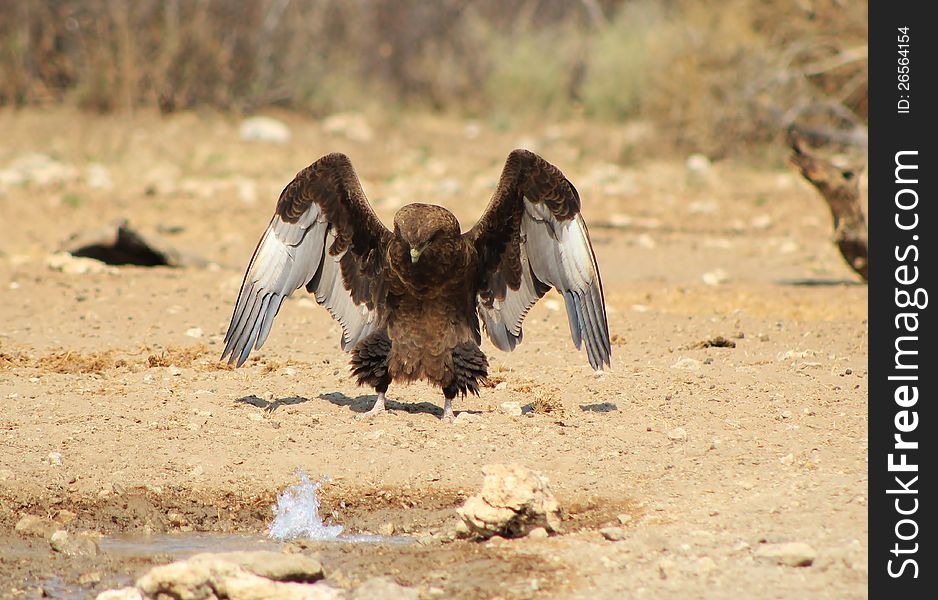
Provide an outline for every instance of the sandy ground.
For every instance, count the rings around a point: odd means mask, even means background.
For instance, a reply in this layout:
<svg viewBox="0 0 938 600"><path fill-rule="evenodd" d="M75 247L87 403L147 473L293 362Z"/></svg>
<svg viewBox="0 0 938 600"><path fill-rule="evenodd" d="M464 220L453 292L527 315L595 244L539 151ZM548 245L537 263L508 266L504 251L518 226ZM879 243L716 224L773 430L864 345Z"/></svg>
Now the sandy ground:
<svg viewBox="0 0 938 600"><path fill-rule="evenodd" d="M635 131L577 123L512 130L450 119L400 116L371 122L369 131L286 117L293 140L281 146L239 140L237 119L210 114L105 118L57 110L0 114L0 303L0 597L87 595L129 581L166 556L68 557L52 552L46 539L17 535L12 527L24 513L53 516L63 508L78 514L70 529L107 535L176 532L264 532L277 491L296 481L295 468L333 479L323 490L324 511L352 532L396 531L426 537L453 526L457 504L480 487L483 464L514 461L547 474L565 512L565 535L543 540L330 546L319 549L331 582L348 588L374 574L386 574L433 597L568 598L865 598L867 570L867 293L831 245L827 207L792 171L722 161L695 171L683 161L641 161ZM509 149L528 145L562 168L579 189L604 281L613 345L613 369L595 374L572 345L559 297L551 294L534 308L525 322L525 343L509 355L484 342L497 386L454 405L471 416L441 423L442 394L424 385L390 388L391 412L371 421L360 417L375 397L349 380L335 322L304 293L285 303L266 346L243 368L232 371L216 362L241 276L280 190L295 172L329 150L349 153L381 218L389 222L398 206L414 200L449 206L468 229L487 201ZM125 267L76 274L50 269L47 259L70 234L121 219L211 263L205 268ZM758 559L761 543L806 542L818 553L812 567L785 567ZM597 531L629 514L624 541L606 542ZM718 335L735 342L735 348L700 346ZM520 418L499 410L506 401L526 407Z"/></svg>

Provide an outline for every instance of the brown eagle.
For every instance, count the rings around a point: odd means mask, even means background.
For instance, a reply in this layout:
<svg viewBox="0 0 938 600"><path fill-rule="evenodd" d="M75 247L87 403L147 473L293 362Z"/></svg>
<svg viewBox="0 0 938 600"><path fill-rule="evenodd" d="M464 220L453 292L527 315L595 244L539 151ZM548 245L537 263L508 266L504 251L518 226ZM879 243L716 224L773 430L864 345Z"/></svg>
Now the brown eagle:
<svg viewBox="0 0 938 600"><path fill-rule="evenodd" d="M480 318L493 345L509 352L522 340L522 323L531 306L553 286L563 295L573 341L578 349L585 343L589 363L595 370L610 364L611 349L600 274L580 208L579 192L560 170L534 153L521 149L510 152L494 195L477 225L463 234L454 215L438 205L408 204L395 214L393 231L387 229L370 207L347 155L331 153L299 172L281 194L273 218L257 246L246 272L227 333L222 358L241 366L254 348L261 347L284 300L295 290L305 286L342 326L341 348L351 353L351 368L360 385L373 386L379 395L369 415L383 412L389 383L424 380L441 387L445 398L443 420L453 419L452 400L458 394L479 394L479 385L486 382L488 361L480 348Z"/></svg>

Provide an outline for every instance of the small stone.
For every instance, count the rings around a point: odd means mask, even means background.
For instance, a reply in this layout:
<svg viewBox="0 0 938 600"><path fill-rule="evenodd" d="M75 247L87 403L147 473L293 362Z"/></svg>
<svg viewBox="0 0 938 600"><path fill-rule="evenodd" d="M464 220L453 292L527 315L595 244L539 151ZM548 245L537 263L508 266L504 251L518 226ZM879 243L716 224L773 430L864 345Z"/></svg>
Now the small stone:
<svg viewBox="0 0 938 600"><path fill-rule="evenodd" d="M753 218L750 222L751 226L755 229L762 230L766 230L772 226L773 220L771 216L767 215L760 215Z"/></svg>
<svg viewBox="0 0 938 600"><path fill-rule="evenodd" d="M786 543L764 544L757 548L755 552L755 558L769 562L773 562L780 565L795 567L804 567L812 565L817 555L816 551L808 544L801 542L788 542Z"/></svg>
<svg viewBox="0 0 938 600"><path fill-rule="evenodd" d="M699 153L689 155L686 161L686 167L689 172L699 174L705 173L711 168L711 162L707 156Z"/></svg>
<svg viewBox="0 0 938 600"><path fill-rule="evenodd" d="M477 414L466 411L462 411L457 414L454 421L455 424L465 424L477 422L481 420L481 416Z"/></svg>
<svg viewBox="0 0 938 600"><path fill-rule="evenodd" d="M606 540L613 541L621 541L626 538L626 534L625 530L621 527L606 527L599 530L599 532Z"/></svg>
<svg viewBox="0 0 938 600"><path fill-rule="evenodd" d="M57 552L64 553L70 541L70 537L67 531L63 530L58 530L53 533L49 539L49 543L52 549Z"/></svg>
<svg viewBox="0 0 938 600"><path fill-rule="evenodd" d="M289 129L286 124L276 119L263 116L256 116L243 120L239 129L239 134L242 140L249 141L255 141L279 144L286 144L291 138L291 134Z"/></svg>
<svg viewBox="0 0 938 600"><path fill-rule="evenodd" d="M522 409L520 403L516 402L505 402L500 405L499 411L510 416L522 416Z"/></svg>
<svg viewBox="0 0 938 600"><path fill-rule="evenodd" d="M671 368L683 370L698 370L702 367L702 363L699 360L687 357L680 357L671 367Z"/></svg>
<svg viewBox="0 0 938 600"><path fill-rule="evenodd" d="M707 285L712 286L717 286L725 284L729 281L729 276L725 270L719 268L712 271L706 272L701 276L702 281Z"/></svg>
<svg viewBox="0 0 938 600"><path fill-rule="evenodd" d="M632 516L628 514L620 514L617 518L620 524L625 525L632 521Z"/></svg>
<svg viewBox="0 0 938 600"><path fill-rule="evenodd" d="M77 514L73 512L66 509L61 509L56 511L53 517L55 522L61 525L66 526L74 522L77 518Z"/></svg>
<svg viewBox="0 0 938 600"><path fill-rule="evenodd" d="M527 537L533 539L544 539L549 537L549 533L545 528L541 527L537 527L528 532Z"/></svg>
<svg viewBox="0 0 938 600"><path fill-rule="evenodd" d="M113 189L114 185L109 171L105 166L98 163L91 163L86 167L85 179L88 186L94 189L107 190Z"/></svg>
<svg viewBox="0 0 938 600"><path fill-rule="evenodd" d="M186 330L185 333L186 336L198 339L203 337L204 333L202 329L198 327L193 327Z"/></svg>
<svg viewBox="0 0 938 600"><path fill-rule="evenodd" d="M674 441L682 441L687 439L687 433L682 427L678 427L671 430L667 433L668 438Z"/></svg>
<svg viewBox="0 0 938 600"><path fill-rule="evenodd" d="M790 466L793 462L794 461L794 457L792 453L782 456L779 460L780 463L786 466Z"/></svg>
<svg viewBox="0 0 938 600"><path fill-rule="evenodd" d="M59 452L50 452L47 456L48 463L54 466L62 466L63 462L62 458L62 454Z"/></svg>
<svg viewBox="0 0 938 600"><path fill-rule="evenodd" d="M25 515L15 523L14 530L18 533L28 536L46 537L52 534L57 528L56 523L49 519L33 515Z"/></svg>
<svg viewBox="0 0 938 600"><path fill-rule="evenodd" d="M101 582L102 578L100 572L96 571L85 573L80 576L78 581L80 585L87 586L94 585Z"/></svg>
<svg viewBox="0 0 938 600"><path fill-rule="evenodd" d="M395 532L395 527L394 523L389 522L380 526L378 532L382 535L388 537L393 536Z"/></svg>

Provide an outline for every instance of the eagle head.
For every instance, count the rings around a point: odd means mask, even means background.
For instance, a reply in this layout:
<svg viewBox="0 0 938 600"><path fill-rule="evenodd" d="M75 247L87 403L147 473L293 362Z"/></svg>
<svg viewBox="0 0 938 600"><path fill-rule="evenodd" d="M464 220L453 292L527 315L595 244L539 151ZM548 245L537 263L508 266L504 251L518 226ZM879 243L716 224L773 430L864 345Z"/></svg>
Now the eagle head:
<svg viewBox="0 0 938 600"><path fill-rule="evenodd" d="M398 248L397 254L415 266L424 254L441 254L432 250L440 250L447 243L460 236L459 223L451 212L440 206L421 204L410 204L401 208L394 217L394 227L395 241Z"/></svg>

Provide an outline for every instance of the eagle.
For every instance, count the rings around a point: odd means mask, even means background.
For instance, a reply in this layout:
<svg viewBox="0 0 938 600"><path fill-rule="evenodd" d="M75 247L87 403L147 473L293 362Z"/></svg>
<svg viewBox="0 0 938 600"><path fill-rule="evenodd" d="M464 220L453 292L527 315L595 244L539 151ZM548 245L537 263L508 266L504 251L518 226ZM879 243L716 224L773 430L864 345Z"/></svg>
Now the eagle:
<svg viewBox="0 0 938 600"><path fill-rule="evenodd" d="M531 151L518 148L509 154L496 189L481 219L464 234L454 214L441 206L417 203L405 205L395 214L392 231L383 224L370 206L349 158L340 152L326 155L298 173L280 195L275 212L248 265L227 332L222 359L239 366L266 341L274 319L286 298L302 286L342 325L341 349L351 354L351 371L359 385L374 387L378 396L368 416L383 412L390 383L424 380L442 389L444 400L443 420L453 421L452 400L458 395L479 394L479 386L487 383L488 359L481 349L480 322L492 344L504 351L512 351L523 338L522 323L530 308L553 287L563 296L572 339L577 349L585 345L588 362L597 371L610 364L611 348L600 273L582 214L578 191L559 169Z"/></svg>

